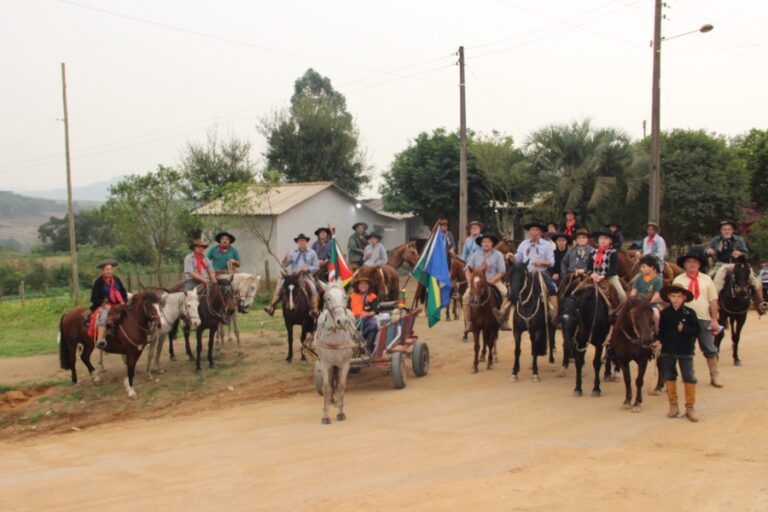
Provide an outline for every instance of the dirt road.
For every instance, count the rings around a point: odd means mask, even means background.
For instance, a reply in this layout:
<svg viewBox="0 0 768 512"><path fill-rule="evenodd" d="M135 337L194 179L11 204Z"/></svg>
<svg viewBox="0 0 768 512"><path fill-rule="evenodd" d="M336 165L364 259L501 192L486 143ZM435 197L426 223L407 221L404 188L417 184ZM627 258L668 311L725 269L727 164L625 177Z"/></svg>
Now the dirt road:
<svg viewBox="0 0 768 512"><path fill-rule="evenodd" d="M768 321L751 317L742 339L743 368L732 367L728 348L723 352L722 389L709 387L703 357L697 356L699 424L665 418L666 398L647 396L642 413L621 411L623 383L604 383L602 398L572 397L574 368L561 380L544 365L541 383L531 383L526 356L520 383L510 383L511 335L503 334L498 369L470 375L470 345L457 341L458 323L441 323L430 332L420 323L419 332L430 345L434 367L426 379L410 378L406 390L392 391L388 378L351 380L347 401L348 421L321 426L321 400L313 391L281 400L255 403L183 417L119 423L17 443L0 443L0 511L207 510L493 510L740 510L768 511L768 387L764 373L768 363ZM591 368L585 372L591 386Z"/></svg>

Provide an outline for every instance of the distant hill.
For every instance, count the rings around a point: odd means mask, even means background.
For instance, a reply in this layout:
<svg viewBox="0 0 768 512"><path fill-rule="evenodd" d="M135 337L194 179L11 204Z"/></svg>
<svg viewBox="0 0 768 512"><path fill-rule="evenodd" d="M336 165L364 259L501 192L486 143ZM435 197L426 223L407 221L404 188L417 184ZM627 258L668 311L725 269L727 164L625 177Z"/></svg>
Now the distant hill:
<svg viewBox="0 0 768 512"><path fill-rule="evenodd" d="M98 182L83 186L77 187L73 187L73 200L78 201L94 201L103 202L108 195L108 190L110 186L115 184L124 178L124 176L119 176L106 181ZM55 188L57 189L37 190L22 190L18 193L31 197L58 200L66 200L67 196L66 188Z"/></svg>

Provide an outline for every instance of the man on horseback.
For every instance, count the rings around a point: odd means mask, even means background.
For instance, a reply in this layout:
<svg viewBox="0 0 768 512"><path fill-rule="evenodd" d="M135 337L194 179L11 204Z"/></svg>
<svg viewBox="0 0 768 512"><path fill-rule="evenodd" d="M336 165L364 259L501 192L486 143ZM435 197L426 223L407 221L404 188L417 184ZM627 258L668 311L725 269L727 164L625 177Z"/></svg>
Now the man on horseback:
<svg viewBox="0 0 768 512"><path fill-rule="evenodd" d="M578 222L576 216L577 218L578 213L576 210L569 208L563 212L565 216L565 220L560 227L560 231L570 237L573 237L578 229L582 227Z"/></svg>
<svg viewBox="0 0 768 512"><path fill-rule="evenodd" d="M314 233L317 238L313 243L310 249L314 250L317 255L320 272L323 276L327 276L327 268L331 254L331 244L330 240L331 232L329 228L325 227L319 227Z"/></svg>
<svg viewBox="0 0 768 512"><path fill-rule="evenodd" d="M506 267L503 255L493 247L498 243L498 238L493 233L484 233L476 237L474 243L478 246L479 250L475 251L467 261L464 269L467 283L471 282L472 271L478 268L484 268L486 281L497 289L506 303L510 303L507 297L508 292L507 288L503 281L506 271ZM470 310L470 286L468 286L462 298L462 303L465 321L465 332L470 332L472 329Z"/></svg>
<svg viewBox="0 0 768 512"><path fill-rule="evenodd" d="M210 248L207 252L206 256L212 262L214 271L222 273L229 273L229 264L236 268L241 266L240 256L238 250L231 245L235 243L235 236L225 231L222 231L214 236L217 245Z"/></svg>
<svg viewBox="0 0 768 512"><path fill-rule="evenodd" d="M614 235L613 248L618 251L622 249L624 238L623 234L619 231L621 230L621 225L616 223L612 223L610 224L606 224L604 227L610 230Z"/></svg>
<svg viewBox="0 0 768 512"><path fill-rule="evenodd" d="M112 306L126 303L128 299L128 295L126 290L120 279L114 276L113 270L119 263L112 259L106 259L96 266L102 271L100 277L95 280L92 289L91 298L92 324L94 321L97 335L96 347L102 349L106 348L106 330L108 317Z"/></svg>
<svg viewBox="0 0 768 512"><path fill-rule="evenodd" d="M373 353L378 325L375 317L378 307L378 299L376 294L370 291L370 282L366 277L355 278L353 285L354 292L350 295L349 302L349 308L352 312L358 321L358 327L367 343L367 348L369 353Z"/></svg>
<svg viewBox="0 0 768 512"><path fill-rule="evenodd" d="M551 235L551 241L555 244L554 255L554 265L547 270L552 279L557 284L563 276L562 271L562 263L568 251L568 247L570 243L570 238L563 233L558 232Z"/></svg>
<svg viewBox="0 0 768 512"><path fill-rule="evenodd" d="M647 233L642 242L642 255L650 254L656 257L659 265L659 273L664 273L664 260L667 254L667 248L665 240L658 234L659 230L659 225L655 222L648 222L645 226Z"/></svg>
<svg viewBox="0 0 768 512"><path fill-rule="evenodd" d="M468 224L469 236L465 239L461 259L468 262L470 258L475 252L480 250L480 246L477 242L477 239L483 228L483 224L477 221L472 221Z"/></svg>
<svg viewBox="0 0 768 512"><path fill-rule="evenodd" d="M298 247L294 251L285 254L282 263L283 268L290 268L290 272L295 275L299 276L300 281L307 285L310 291L311 309L311 314L316 317L319 315L319 297L316 284L312 275L318 271L319 265L317 255L314 250L308 247L309 238L301 232L294 240ZM275 307L281 300L280 294L284 281L282 277L278 282L273 294L270 304L265 308L265 312L271 316L274 314Z"/></svg>
<svg viewBox="0 0 768 512"><path fill-rule="evenodd" d="M624 303L627 299L626 293L621 283L617 274L618 262L618 253L613 247L614 234L608 230L601 230L593 233L594 237L598 238L598 249L591 256L588 263L587 271L594 282L599 283L604 280L611 284L616 293L620 305Z"/></svg>
<svg viewBox="0 0 768 512"><path fill-rule="evenodd" d="M368 225L364 222L357 222L352 226L354 233L349 237L347 254L350 264L362 266L364 262L364 250L367 244L365 231L368 229Z"/></svg>
<svg viewBox="0 0 768 512"><path fill-rule="evenodd" d="M586 229L581 228L576 231L576 243L573 247L569 248L561 264L561 277L573 273L579 275L585 273L587 268L590 257L595 250L589 243L589 234Z"/></svg>
<svg viewBox="0 0 768 512"><path fill-rule="evenodd" d="M192 252L185 257L183 267L185 277L184 290L188 291L202 284L207 284L216 279L216 272L214 271L212 261L205 256L205 250L209 247L202 239L196 239L189 245Z"/></svg>
<svg viewBox="0 0 768 512"><path fill-rule="evenodd" d="M452 233L449 229L449 222L446 218L441 218L438 222L439 227L443 233L445 243L446 253L448 256L449 263L448 268L450 268L450 262L451 258L456 256L456 245L455 240Z"/></svg>
<svg viewBox="0 0 768 512"><path fill-rule="evenodd" d="M725 278L727 273L733 270L736 260L740 258L748 259L749 254L747 246L743 238L735 234L735 226L733 222L725 220L720 223L720 234L714 237L706 250L707 255L717 259L709 274L713 279L717 293L721 292L725 284ZM759 315L765 314L766 308L763 299L763 290L761 281L750 266L750 283L752 287L752 300Z"/></svg>
<svg viewBox="0 0 768 512"><path fill-rule="evenodd" d="M367 244L364 250L364 261L363 266L378 266L386 264L388 260L387 255L387 251L381 242L382 235L376 232L372 232L367 237Z"/></svg>

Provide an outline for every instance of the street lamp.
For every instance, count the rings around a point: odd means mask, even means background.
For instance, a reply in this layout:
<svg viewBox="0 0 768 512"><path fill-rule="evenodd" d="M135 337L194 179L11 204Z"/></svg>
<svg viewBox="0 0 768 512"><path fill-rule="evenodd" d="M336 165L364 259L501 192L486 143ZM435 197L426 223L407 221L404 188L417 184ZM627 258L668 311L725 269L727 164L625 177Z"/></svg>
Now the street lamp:
<svg viewBox="0 0 768 512"><path fill-rule="evenodd" d="M651 130L651 162L649 178L649 205L648 218L649 222L660 222L661 186L661 152L660 129L660 73L661 41L673 39L697 32L706 33L711 31L714 27L710 24L702 25L699 29L662 39L661 32L662 10L662 0L655 0L655 17L653 47L652 111Z"/></svg>

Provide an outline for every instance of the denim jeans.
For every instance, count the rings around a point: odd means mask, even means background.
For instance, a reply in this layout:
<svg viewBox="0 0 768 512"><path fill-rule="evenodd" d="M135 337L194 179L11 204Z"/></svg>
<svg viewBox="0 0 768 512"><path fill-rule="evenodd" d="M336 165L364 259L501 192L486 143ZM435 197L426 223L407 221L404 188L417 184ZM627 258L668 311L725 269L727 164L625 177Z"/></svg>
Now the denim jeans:
<svg viewBox="0 0 768 512"><path fill-rule="evenodd" d="M699 320L701 329L697 337L700 349L706 358L710 358L717 357L718 353L718 350L715 344L715 337L710 330L710 320Z"/></svg>
<svg viewBox="0 0 768 512"><path fill-rule="evenodd" d="M680 372L685 383L696 383L697 381L694 371L694 359L693 355L685 355L661 354L661 365L664 378L665 381L677 381L677 366L679 365Z"/></svg>

